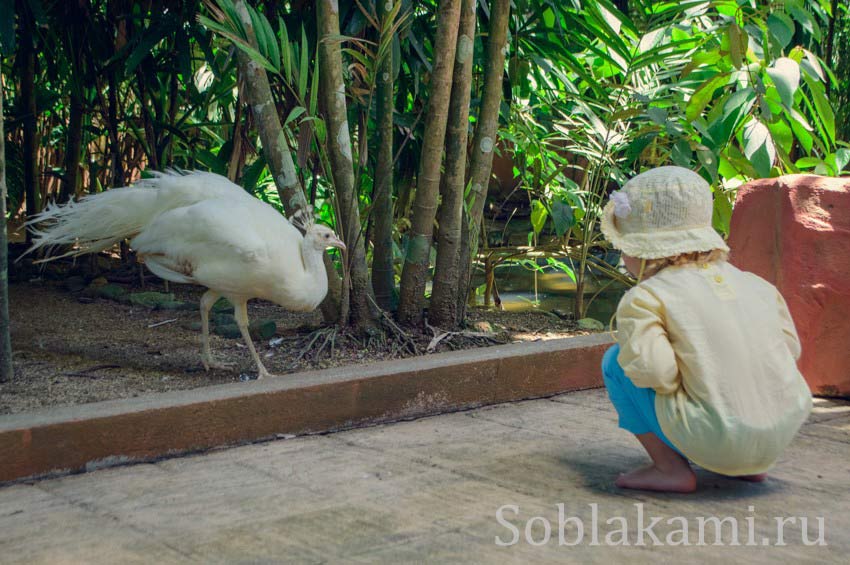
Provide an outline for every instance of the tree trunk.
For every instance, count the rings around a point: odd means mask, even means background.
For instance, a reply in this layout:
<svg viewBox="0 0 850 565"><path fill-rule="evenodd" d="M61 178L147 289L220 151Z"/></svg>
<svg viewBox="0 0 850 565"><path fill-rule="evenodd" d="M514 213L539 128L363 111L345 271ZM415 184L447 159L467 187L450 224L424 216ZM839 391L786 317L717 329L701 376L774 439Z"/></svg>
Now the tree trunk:
<svg viewBox="0 0 850 565"><path fill-rule="evenodd" d="M493 152L496 144L499 119L499 111L502 99L502 85L507 44L507 37L510 9L510 0L492 0L490 7L490 23L483 92L472 149L470 172L470 181L471 188L467 205L469 215L464 227L464 233L469 240L462 242L461 248L469 251L469 256L461 262L461 278L463 290L460 294L461 298L459 308L463 317L471 276L471 267L478 250L479 236L492 166Z"/></svg>
<svg viewBox="0 0 850 565"><path fill-rule="evenodd" d="M70 112L66 142L64 165L65 170L60 191L60 202L64 202L74 197L77 189L79 173L80 155L82 146L84 109L82 101L78 94L72 92L70 102Z"/></svg>
<svg viewBox="0 0 850 565"><path fill-rule="evenodd" d="M339 210L340 229L348 250L346 255L350 284L350 289L343 288L343 293L349 291L350 321L356 328L363 329L376 326L377 318L368 301L368 297L372 291L365 256L365 245L359 213L359 200L355 182L350 133L347 117L347 110L340 43L333 38L340 36L338 6L337 0L320 0L317 4L318 52L320 80L319 103L324 110L327 133L327 149ZM343 315L341 322L347 321Z"/></svg>
<svg viewBox="0 0 850 565"><path fill-rule="evenodd" d="M393 205L392 201L393 185L393 92L394 88L393 65L393 50L388 48L387 53L378 70L376 109L378 139L374 180L372 215L372 240L374 244L372 267L372 283L377 303L382 308L389 311L394 309L393 298L395 291L392 230L393 224ZM390 18L394 11L394 0L377 2L378 17L382 27L381 42L392 41L392 37L387 38L382 34L392 35L392 22Z"/></svg>
<svg viewBox="0 0 850 565"><path fill-rule="evenodd" d="M461 0L441 0L438 8L439 14L437 31L434 46L434 61L429 88L428 110L417 178L417 186L413 209L412 222L401 282L398 317L403 323L418 324L422 318L424 302L424 292L429 271L429 262L440 181L440 170L444 145L452 76L457 40Z"/></svg>
<svg viewBox="0 0 850 565"><path fill-rule="evenodd" d="M13 374L9 316L8 271L8 243L7 236L6 207L7 189L5 171L5 139L3 119L3 105L2 76L0 76L0 383L9 382L12 378Z"/></svg>
<svg viewBox="0 0 850 565"><path fill-rule="evenodd" d="M438 218L439 232L437 247L437 255L432 294L429 311L429 321L434 325L447 329L456 328L461 322L458 313L458 292L465 292L466 282L460 280L461 238L466 171L468 130L476 17L476 0L463 0L461 12L456 54L454 66L445 154L445 171L441 188L442 195Z"/></svg>
<svg viewBox="0 0 850 565"><path fill-rule="evenodd" d="M232 182L237 182L241 175L241 169L244 162L243 156L242 137L243 120L242 113L242 107L240 95L237 95L235 106L235 112L234 125L231 140L231 154L228 166L227 175Z"/></svg>
<svg viewBox="0 0 850 565"><path fill-rule="evenodd" d="M262 144L264 156L275 181L279 196L286 212L290 216L307 205L305 194L297 176L294 161L279 118L265 70L254 62L242 50L237 49L237 59L239 74L244 83L244 95L245 101L253 111ZM341 284L330 258L326 253L324 259L328 281L329 292L321 307L325 321L335 321L339 315ZM256 40L252 26L248 24L251 20L243 0L236 0L234 4L241 17L250 41L256 46Z"/></svg>
<svg viewBox="0 0 850 565"><path fill-rule="evenodd" d="M26 208L27 217L32 217L39 212L40 206L39 200L40 194L37 166L37 153L38 141L36 127L36 119L37 109L34 89L35 63L36 58L32 43L32 39L27 31L21 42L21 55L23 59L21 82L21 105L23 128L23 156ZM27 230L26 236L27 244L31 242L32 234Z"/></svg>

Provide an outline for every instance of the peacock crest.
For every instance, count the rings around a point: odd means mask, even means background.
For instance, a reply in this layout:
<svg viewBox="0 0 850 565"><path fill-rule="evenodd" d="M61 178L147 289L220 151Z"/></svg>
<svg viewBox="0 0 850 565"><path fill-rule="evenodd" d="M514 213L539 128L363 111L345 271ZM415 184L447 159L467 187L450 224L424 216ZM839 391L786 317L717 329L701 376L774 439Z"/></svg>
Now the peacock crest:
<svg viewBox="0 0 850 565"><path fill-rule="evenodd" d="M305 232L309 231L315 224L315 219L314 210L312 205L307 205L307 206L296 211L289 219L291 224Z"/></svg>

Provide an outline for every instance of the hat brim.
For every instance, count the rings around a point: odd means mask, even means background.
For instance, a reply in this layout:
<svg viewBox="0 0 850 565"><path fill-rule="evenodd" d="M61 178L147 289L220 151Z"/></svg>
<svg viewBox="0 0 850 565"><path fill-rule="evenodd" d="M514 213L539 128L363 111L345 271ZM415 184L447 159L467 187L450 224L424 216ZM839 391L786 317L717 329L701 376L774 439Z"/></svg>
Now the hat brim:
<svg viewBox="0 0 850 565"><path fill-rule="evenodd" d="M728 252L729 248L719 234L710 226L706 226L640 233L624 234L617 228L613 202L609 202L603 210L600 226L602 232L605 237L613 246L629 256L645 259L656 259L675 256L683 253L704 252L711 251L716 249Z"/></svg>

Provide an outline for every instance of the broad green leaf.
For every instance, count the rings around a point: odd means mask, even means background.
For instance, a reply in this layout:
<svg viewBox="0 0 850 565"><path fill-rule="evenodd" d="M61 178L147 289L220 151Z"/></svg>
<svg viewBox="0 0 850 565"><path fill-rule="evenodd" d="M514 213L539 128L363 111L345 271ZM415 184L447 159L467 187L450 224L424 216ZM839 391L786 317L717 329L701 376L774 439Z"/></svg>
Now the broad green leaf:
<svg viewBox="0 0 850 565"><path fill-rule="evenodd" d="M768 177L772 166L775 160L776 153L769 129L764 124L754 117L745 125L742 134L744 154L750 161L760 177Z"/></svg>
<svg viewBox="0 0 850 565"><path fill-rule="evenodd" d="M807 129L798 121L794 119L789 119L790 126L795 137L803 149L805 153L810 153L812 150L814 139L810 132L811 128Z"/></svg>
<svg viewBox="0 0 850 565"><path fill-rule="evenodd" d="M791 152L793 145L794 137L791 128L785 120L781 118L779 120L767 124L768 129L770 130L773 141L777 148L781 148L786 154Z"/></svg>
<svg viewBox="0 0 850 565"><path fill-rule="evenodd" d="M686 119L691 122L697 119L711 100L716 89L726 85L729 79L729 73L720 73L702 84L693 94L686 105Z"/></svg>
<svg viewBox="0 0 850 565"><path fill-rule="evenodd" d="M554 12L550 6L543 13L543 21L547 28L551 28L554 27L555 21L555 16Z"/></svg>
<svg viewBox="0 0 850 565"><path fill-rule="evenodd" d="M794 20L798 22L803 30L810 34L815 41L820 41L821 37L820 29L817 23L810 13L802 6L802 3L792 2L788 2L787 5L789 11Z"/></svg>
<svg viewBox="0 0 850 565"><path fill-rule="evenodd" d="M791 41L793 37L795 29L794 23L788 15L783 12L775 11L767 17L767 25L770 32L777 42L780 49L784 49Z"/></svg>
<svg viewBox="0 0 850 565"><path fill-rule="evenodd" d="M682 167L690 168L693 154L689 143L684 139L679 139L673 147L671 154L671 159L673 163Z"/></svg>
<svg viewBox="0 0 850 565"><path fill-rule="evenodd" d="M809 123L803 115L799 113L796 109L792 108L784 108L789 117L792 123L796 122L800 127L809 132L815 131Z"/></svg>
<svg viewBox="0 0 850 565"><path fill-rule="evenodd" d="M780 57L774 61L773 65L766 71L773 81L776 88L783 103L788 107L793 107L794 103L794 95L799 87L800 77L800 68L797 62L787 57Z"/></svg>
<svg viewBox="0 0 850 565"><path fill-rule="evenodd" d="M550 208L551 214L556 232L559 237L563 237L575 223L575 220L572 207L561 199L556 197L551 201Z"/></svg>
<svg viewBox="0 0 850 565"><path fill-rule="evenodd" d="M748 37L745 31L734 22L728 27L729 41L729 50L731 60L736 69L741 69L746 59L746 55L748 47Z"/></svg>
<svg viewBox="0 0 850 565"><path fill-rule="evenodd" d="M548 216L548 211L545 205L539 200L533 200L532 203L531 222L534 233L536 236L540 233L544 226Z"/></svg>
<svg viewBox="0 0 850 565"><path fill-rule="evenodd" d="M805 55L803 48L800 46L795 46L787 56L799 64L803 59Z"/></svg>
<svg viewBox="0 0 850 565"><path fill-rule="evenodd" d="M712 222L713 226L716 230L724 235L728 235L730 226L733 207L730 196L730 192L718 189L714 190L714 204Z"/></svg>
<svg viewBox="0 0 850 565"><path fill-rule="evenodd" d="M824 75L823 69L818 57L808 50L804 50L805 58L800 63L802 68L813 78L817 77L822 82L826 82L826 78ZM811 73L814 72L814 75Z"/></svg>
<svg viewBox="0 0 850 565"><path fill-rule="evenodd" d="M664 125L667 121L668 113L665 109L657 107L649 107L646 112L651 121L659 125Z"/></svg>
<svg viewBox="0 0 850 565"><path fill-rule="evenodd" d="M709 140L703 140L709 145L708 141L714 144L714 149L719 149L725 146L734 135L743 118L748 115L756 99L755 91L751 88L747 87L728 96L722 104L722 115L708 125ZM718 105L722 103L719 99Z"/></svg>
<svg viewBox="0 0 850 565"><path fill-rule="evenodd" d="M840 175L850 162L850 149L846 148L840 148L835 152L836 164L836 168L837 170L836 175Z"/></svg>
<svg viewBox="0 0 850 565"><path fill-rule="evenodd" d="M795 166L800 169L812 168L818 165L822 161L818 158L814 157L802 157L795 162Z"/></svg>
<svg viewBox="0 0 850 565"><path fill-rule="evenodd" d="M718 160L714 152L706 149L701 149L697 151L698 158L704 169L707 170L711 178L712 183L716 183L719 179L718 170Z"/></svg>

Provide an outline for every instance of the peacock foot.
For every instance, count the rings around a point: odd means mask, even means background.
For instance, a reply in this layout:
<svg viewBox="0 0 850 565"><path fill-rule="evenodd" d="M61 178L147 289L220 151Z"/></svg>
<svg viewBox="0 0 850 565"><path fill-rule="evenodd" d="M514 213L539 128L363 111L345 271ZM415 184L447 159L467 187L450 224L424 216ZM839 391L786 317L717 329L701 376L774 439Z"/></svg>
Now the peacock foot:
<svg viewBox="0 0 850 565"><path fill-rule="evenodd" d="M203 365L206 371L213 369L222 370L230 370L235 367L235 363L219 361L213 358L212 355L208 355L202 354L201 359Z"/></svg>

